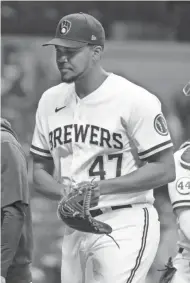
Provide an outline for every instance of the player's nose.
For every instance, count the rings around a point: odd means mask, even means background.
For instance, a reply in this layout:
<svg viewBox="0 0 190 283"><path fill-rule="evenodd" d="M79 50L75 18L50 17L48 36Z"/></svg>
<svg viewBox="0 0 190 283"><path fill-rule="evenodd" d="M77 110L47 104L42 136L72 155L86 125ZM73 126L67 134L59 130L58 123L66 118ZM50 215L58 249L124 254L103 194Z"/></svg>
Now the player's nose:
<svg viewBox="0 0 190 283"><path fill-rule="evenodd" d="M66 55L63 55L61 56L57 59L58 64L59 63L63 63L68 62L68 59Z"/></svg>

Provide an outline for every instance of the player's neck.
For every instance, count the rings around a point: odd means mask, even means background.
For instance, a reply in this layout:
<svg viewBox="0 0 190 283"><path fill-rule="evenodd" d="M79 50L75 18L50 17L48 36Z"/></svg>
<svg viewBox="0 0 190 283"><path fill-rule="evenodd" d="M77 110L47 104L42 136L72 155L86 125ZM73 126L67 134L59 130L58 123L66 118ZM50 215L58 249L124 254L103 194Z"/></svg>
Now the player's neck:
<svg viewBox="0 0 190 283"><path fill-rule="evenodd" d="M78 79L75 83L75 89L77 94L81 99L85 97L100 87L104 81L105 81L109 74L100 66L96 66L96 68L94 68L84 76Z"/></svg>

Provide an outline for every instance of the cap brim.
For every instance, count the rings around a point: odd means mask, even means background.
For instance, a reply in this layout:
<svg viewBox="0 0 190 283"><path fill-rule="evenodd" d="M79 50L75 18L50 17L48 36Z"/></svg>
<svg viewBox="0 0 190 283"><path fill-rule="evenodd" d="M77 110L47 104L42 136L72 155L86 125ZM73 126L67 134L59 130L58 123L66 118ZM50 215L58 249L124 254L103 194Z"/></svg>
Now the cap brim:
<svg viewBox="0 0 190 283"><path fill-rule="evenodd" d="M82 47L88 44L87 42L82 42L66 39L55 38L50 41L42 45L43 46L56 45L71 48L77 48Z"/></svg>

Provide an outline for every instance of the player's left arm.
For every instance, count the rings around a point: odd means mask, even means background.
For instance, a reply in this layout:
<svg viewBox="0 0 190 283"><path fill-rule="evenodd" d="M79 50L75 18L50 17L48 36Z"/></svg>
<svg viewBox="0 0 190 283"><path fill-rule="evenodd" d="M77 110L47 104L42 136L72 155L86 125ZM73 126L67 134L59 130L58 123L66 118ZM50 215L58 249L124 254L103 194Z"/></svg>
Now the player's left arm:
<svg viewBox="0 0 190 283"><path fill-rule="evenodd" d="M143 166L137 170L129 174L119 177L111 179L105 180L100 181L99 185L100 187L101 194L112 194L123 193L130 192L128 193L136 192L140 192L148 190L159 187L172 181L175 179L175 167L172 148L168 148L148 158L147 163Z"/></svg>
<svg viewBox="0 0 190 283"><path fill-rule="evenodd" d="M130 136L137 148L139 159L145 161L145 165L129 174L119 177L107 180L100 181L101 194L107 194L139 192L149 190L163 185L174 180L175 178L175 166L173 152L173 146L167 126L167 124L161 109L161 103L155 96L142 89L138 89L138 92L134 93L129 113L124 109L122 119L124 127Z"/></svg>

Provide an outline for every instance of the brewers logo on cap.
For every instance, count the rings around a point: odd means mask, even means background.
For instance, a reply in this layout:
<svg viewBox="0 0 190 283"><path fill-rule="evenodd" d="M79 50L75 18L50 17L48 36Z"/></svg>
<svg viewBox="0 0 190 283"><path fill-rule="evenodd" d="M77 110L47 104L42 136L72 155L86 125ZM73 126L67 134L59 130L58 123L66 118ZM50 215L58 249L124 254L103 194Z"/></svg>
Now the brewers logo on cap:
<svg viewBox="0 0 190 283"><path fill-rule="evenodd" d="M66 35L69 31L71 27L71 22L67 20L65 20L61 23L60 28L60 32L61 34Z"/></svg>

